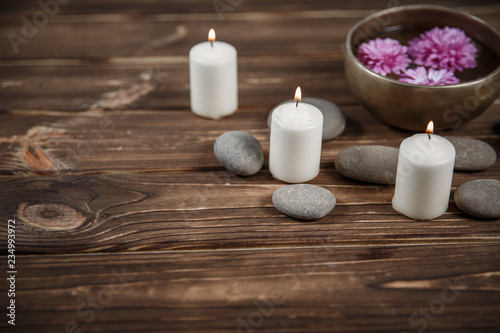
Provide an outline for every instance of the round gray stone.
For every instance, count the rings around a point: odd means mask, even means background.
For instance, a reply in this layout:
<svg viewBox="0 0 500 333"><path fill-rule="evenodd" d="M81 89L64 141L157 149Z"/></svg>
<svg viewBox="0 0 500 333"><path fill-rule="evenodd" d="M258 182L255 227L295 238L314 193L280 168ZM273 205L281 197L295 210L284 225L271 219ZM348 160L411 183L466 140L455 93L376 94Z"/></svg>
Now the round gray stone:
<svg viewBox="0 0 500 333"><path fill-rule="evenodd" d="M324 118L323 123L323 127L322 140L325 141L330 140L342 134L346 126L346 119L343 113L339 107L335 104L326 100L317 98L306 98L308 97L302 99L301 103L302 102L310 104L318 108L322 113ZM279 104L272 109L268 116L267 123L269 128L271 128L271 124L272 114L277 107L283 104L288 103L294 103L294 100L290 99Z"/></svg>
<svg viewBox="0 0 500 333"><path fill-rule="evenodd" d="M328 190L318 186L307 184L296 184L281 187L274 192L272 198L273 203L277 210L286 215L297 219L306 220L316 220L324 217L333 209L336 203L336 197Z"/></svg>
<svg viewBox="0 0 500 333"><path fill-rule="evenodd" d="M473 180L466 182L459 186L454 195L455 202L461 210L470 215L482 218L493 219L500 218L500 181L491 179L481 179L479 180Z"/></svg>
<svg viewBox="0 0 500 333"><path fill-rule="evenodd" d="M258 172L263 167L264 157L263 151L259 143L251 134L241 131L231 131L223 134L217 139L214 145L214 152L217 159L226 169L237 175L244 176L249 176Z"/></svg>
<svg viewBox="0 0 500 333"><path fill-rule="evenodd" d="M455 168L456 171L482 171L495 164L497 157L495 150L490 145L483 141L472 138L464 137L447 136L446 138L454 145L456 151Z"/></svg>
<svg viewBox="0 0 500 333"><path fill-rule="evenodd" d="M376 145L367 145L365 146L355 146L344 149L338 155L335 161L335 168L343 176L357 180L380 184L395 184L399 151L398 148Z"/></svg>

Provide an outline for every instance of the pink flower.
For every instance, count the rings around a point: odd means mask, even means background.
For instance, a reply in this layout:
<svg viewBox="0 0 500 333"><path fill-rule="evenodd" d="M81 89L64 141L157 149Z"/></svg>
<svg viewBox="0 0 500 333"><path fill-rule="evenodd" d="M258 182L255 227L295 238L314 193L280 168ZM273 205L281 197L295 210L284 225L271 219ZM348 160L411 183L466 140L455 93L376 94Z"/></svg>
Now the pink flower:
<svg viewBox="0 0 500 333"><path fill-rule="evenodd" d="M406 69L411 61L407 54L407 47L402 45L397 41L389 38L383 39L378 38L362 44L358 48L357 58L368 68L384 76L392 72L396 74L399 74Z"/></svg>
<svg viewBox="0 0 500 333"><path fill-rule="evenodd" d="M455 84L461 82L458 78L454 76L454 73L445 69L436 70L431 68L427 71L426 67L418 67L415 69L409 69L405 70L402 76L399 81L407 83L423 85L440 85Z"/></svg>
<svg viewBox="0 0 500 333"><path fill-rule="evenodd" d="M408 52L413 59L415 64L428 67L446 69L453 71L457 70L462 71L466 68L474 68L477 66L476 57L479 52L477 48L461 29L446 27L442 29L436 27L431 30L424 33L408 42L409 45Z"/></svg>

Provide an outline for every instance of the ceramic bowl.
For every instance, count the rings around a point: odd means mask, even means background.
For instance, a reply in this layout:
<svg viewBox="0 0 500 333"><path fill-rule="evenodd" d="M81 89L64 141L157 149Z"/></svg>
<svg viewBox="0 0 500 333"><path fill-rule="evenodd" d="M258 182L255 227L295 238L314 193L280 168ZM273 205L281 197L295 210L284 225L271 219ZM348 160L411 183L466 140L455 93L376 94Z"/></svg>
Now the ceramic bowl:
<svg viewBox="0 0 500 333"><path fill-rule="evenodd" d="M432 119L436 129L455 129L478 116L493 103L500 91L500 33L490 24L468 13L446 7L427 5L414 5L397 7L372 14L359 22L349 31L346 42L345 65L345 74L350 90L362 105L380 120L390 125L413 131L425 131L427 123ZM446 26L460 28L470 37L479 48L478 65L477 69L468 69L455 74L463 81L452 85L430 86L404 83L397 80L397 78L385 77L372 71L363 65L356 57L357 48L361 44L377 37L384 38L388 37L398 40L404 45L411 39L437 26L441 28Z"/></svg>

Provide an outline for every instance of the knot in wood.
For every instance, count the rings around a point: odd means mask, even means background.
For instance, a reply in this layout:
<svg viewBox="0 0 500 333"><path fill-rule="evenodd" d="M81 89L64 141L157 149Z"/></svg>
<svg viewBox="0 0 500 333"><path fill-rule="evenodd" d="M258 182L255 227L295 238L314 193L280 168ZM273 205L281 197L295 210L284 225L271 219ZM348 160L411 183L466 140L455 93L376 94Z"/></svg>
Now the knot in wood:
<svg viewBox="0 0 500 333"><path fill-rule="evenodd" d="M87 219L77 210L67 205L60 203L54 203L48 202L33 204L23 202L18 207L18 215L25 223L37 228L48 230L68 230L80 227Z"/></svg>

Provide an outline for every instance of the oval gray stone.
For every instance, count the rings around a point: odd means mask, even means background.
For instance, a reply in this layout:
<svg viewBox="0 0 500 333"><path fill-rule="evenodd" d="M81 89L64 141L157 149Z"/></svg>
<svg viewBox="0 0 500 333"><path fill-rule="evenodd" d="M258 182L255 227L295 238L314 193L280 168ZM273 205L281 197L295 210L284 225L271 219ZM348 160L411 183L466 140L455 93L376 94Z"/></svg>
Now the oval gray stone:
<svg viewBox="0 0 500 333"><path fill-rule="evenodd" d="M497 157L495 150L487 143L477 139L466 137L447 136L446 138L454 145L456 151L455 168L456 171L482 171L495 164Z"/></svg>
<svg viewBox="0 0 500 333"><path fill-rule="evenodd" d="M455 192L454 197L455 202L462 211L470 215L482 218L493 219L500 218L500 181L491 179L481 179L477 180L473 180L466 182L459 186Z"/></svg>
<svg viewBox="0 0 500 333"><path fill-rule="evenodd" d="M306 98L308 97L302 99L302 102L310 104L318 108L322 113L324 118L323 121L323 127L322 140L325 141L330 140L342 134L346 126L346 119L343 113L339 107L335 104L329 101L323 99L315 98ZM272 114L277 107L283 104L288 103L294 103L294 100L290 99L279 104L272 109L268 116L267 123L269 128L271 128L271 124Z"/></svg>
<svg viewBox="0 0 500 333"><path fill-rule="evenodd" d="M278 188L273 194L272 201L277 210L286 215L297 219L306 220L316 220L324 217L335 207L336 199L334 195L328 190L318 186L307 184L296 184L294 185L289 185Z"/></svg>
<svg viewBox="0 0 500 333"><path fill-rule="evenodd" d="M214 152L216 157L220 164L230 171L237 175L244 176L249 176L255 174L262 168L264 160L264 155L260 144L251 134L241 131L231 131L223 134L217 139L214 145Z"/></svg>
<svg viewBox="0 0 500 333"><path fill-rule="evenodd" d="M397 169L397 164L399 152L398 148L376 145L368 145L364 146L355 146L344 149L338 155L335 161L335 167L338 172L345 177L367 182L382 184L395 184Z"/></svg>

